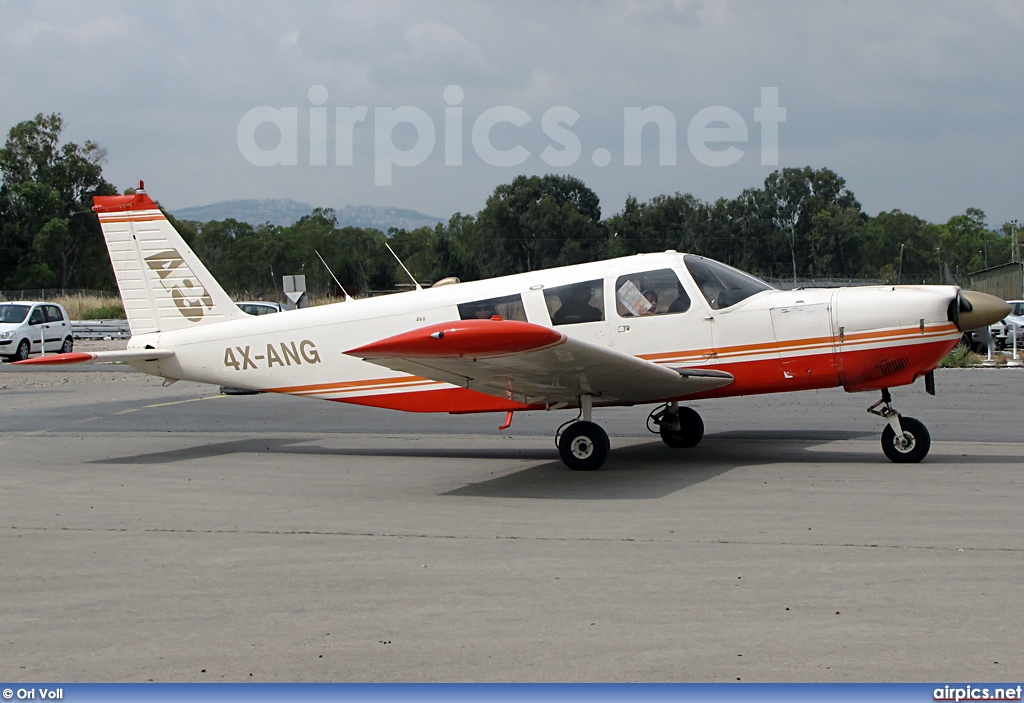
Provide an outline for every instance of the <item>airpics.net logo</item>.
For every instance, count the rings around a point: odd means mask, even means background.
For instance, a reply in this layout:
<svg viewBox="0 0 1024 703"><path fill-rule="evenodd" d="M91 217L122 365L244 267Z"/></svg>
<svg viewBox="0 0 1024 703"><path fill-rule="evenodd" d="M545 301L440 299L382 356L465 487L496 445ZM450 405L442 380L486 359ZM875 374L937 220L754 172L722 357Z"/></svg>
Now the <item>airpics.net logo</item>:
<svg viewBox="0 0 1024 703"><path fill-rule="evenodd" d="M410 168L423 164L438 149L439 133L446 166L463 166L468 158L463 153L467 124L473 156L485 165L508 168L522 165L536 155L519 143L501 149L493 143L493 133L500 124L521 128L533 121L531 114L511 105L494 106L476 115L464 115L464 89L452 84L443 90L444 116L440 132L428 112L416 106L374 107L371 115L369 106L334 106L331 126L327 88L317 84L308 90L308 144L301 160L311 166L328 166L328 130L333 131L334 143L333 166L353 167L357 130L372 129L374 185L391 186L395 167ZM237 127L237 145L244 158L257 167L294 166L300 164L300 107L257 106L244 114ZM686 145L692 157L705 166L727 167L740 161L750 144L748 121L737 111L725 106L710 106L695 113L686 126ZM657 164L674 167L678 160L676 115L663 106L624 107L622 118L622 166L643 166L643 138L647 124L656 128L645 133L657 138ZM547 166L558 168L571 167L584 157L584 145L572 128L582 116L572 107L561 105L548 108L540 118L541 130L549 142L536 156ZM760 124L760 165L777 166L779 158L779 125L786 121L786 108L780 106L778 87L761 87L761 105L753 109L753 121ZM608 148L597 147L588 154L594 166L610 166L614 156ZM270 149L256 136L267 125L278 134L277 144ZM395 142L398 130L415 132L415 140Z"/></svg>

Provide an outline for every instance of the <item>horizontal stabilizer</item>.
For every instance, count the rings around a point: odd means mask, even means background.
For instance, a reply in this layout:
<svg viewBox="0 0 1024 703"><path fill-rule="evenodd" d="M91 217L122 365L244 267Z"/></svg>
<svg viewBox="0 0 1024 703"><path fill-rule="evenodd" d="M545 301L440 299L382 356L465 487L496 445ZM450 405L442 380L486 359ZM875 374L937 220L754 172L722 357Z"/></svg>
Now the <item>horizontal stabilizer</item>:
<svg viewBox="0 0 1024 703"><path fill-rule="evenodd" d="M154 361L174 356L174 351L169 349L134 349L121 351L77 352L49 355L16 362L12 365L43 366L79 364L91 364L142 361Z"/></svg>

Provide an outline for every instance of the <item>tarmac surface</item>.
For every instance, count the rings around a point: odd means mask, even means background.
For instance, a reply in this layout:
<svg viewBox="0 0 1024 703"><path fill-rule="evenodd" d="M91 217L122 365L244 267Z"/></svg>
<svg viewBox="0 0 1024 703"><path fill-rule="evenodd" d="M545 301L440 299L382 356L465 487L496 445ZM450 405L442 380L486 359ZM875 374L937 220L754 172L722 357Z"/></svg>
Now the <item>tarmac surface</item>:
<svg viewBox="0 0 1024 703"><path fill-rule="evenodd" d="M919 465L891 465L878 447L881 421L863 411L877 396L831 391L698 402L708 433L697 449L672 450L643 428L648 408L597 409L594 417L612 434L612 457L600 472L571 472L560 463L551 437L571 413L522 413L504 433L496 430L504 416L411 415L280 396L219 396L216 388L182 382L163 389L159 381L119 367L29 372L3 365L0 379L0 681L1019 681L1024 668L1024 440L1020 427L1024 371L954 370L937 372L938 397L925 396L922 386L894 389L895 407L929 425L932 453Z"/></svg>

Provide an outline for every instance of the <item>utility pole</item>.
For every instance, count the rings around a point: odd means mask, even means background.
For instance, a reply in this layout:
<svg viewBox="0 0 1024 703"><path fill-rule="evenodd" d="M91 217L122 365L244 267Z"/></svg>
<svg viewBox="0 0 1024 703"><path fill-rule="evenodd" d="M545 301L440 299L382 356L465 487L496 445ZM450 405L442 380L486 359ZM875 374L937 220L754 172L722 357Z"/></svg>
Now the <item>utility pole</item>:
<svg viewBox="0 0 1024 703"><path fill-rule="evenodd" d="M899 285L901 284L902 270L903 259L905 246L905 243L901 245L900 250L900 254L898 270L898 279L897 284Z"/></svg>
<svg viewBox="0 0 1024 703"><path fill-rule="evenodd" d="M1013 263L1021 263L1018 235L1017 228L1018 230L1018 220L1014 218L1011 222L1011 254Z"/></svg>
<svg viewBox="0 0 1024 703"><path fill-rule="evenodd" d="M937 256L938 264L938 279L937 284L941 285L943 281L942 271L941 252L941 247L936 247Z"/></svg>

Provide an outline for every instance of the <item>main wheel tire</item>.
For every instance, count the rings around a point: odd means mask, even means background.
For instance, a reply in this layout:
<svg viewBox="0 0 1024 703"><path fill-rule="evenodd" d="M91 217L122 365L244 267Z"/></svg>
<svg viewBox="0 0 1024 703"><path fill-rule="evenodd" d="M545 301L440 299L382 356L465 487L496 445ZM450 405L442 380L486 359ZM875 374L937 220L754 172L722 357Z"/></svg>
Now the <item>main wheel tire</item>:
<svg viewBox="0 0 1024 703"><path fill-rule="evenodd" d="M659 429L661 437L667 446L674 448L691 448L697 446L703 437L704 431L704 424L700 415L690 407L678 407L678 416L680 429L676 430L663 426Z"/></svg>
<svg viewBox="0 0 1024 703"><path fill-rule="evenodd" d="M73 337L69 336L65 338L59 353L65 354L73 352Z"/></svg>
<svg viewBox="0 0 1024 703"><path fill-rule="evenodd" d="M14 356L14 361L20 361L28 359L30 354L30 343L27 339L21 341Z"/></svg>
<svg viewBox="0 0 1024 703"><path fill-rule="evenodd" d="M894 431L890 425L886 426L882 432L881 441L883 452L894 463L918 463L928 454L930 447L930 435L927 429L921 422L914 418L901 416L900 421L905 445L898 442Z"/></svg>
<svg viewBox="0 0 1024 703"><path fill-rule="evenodd" d="M572 424L561 435L558 445L561 459L569 468L575 471L590 471L598 469L605 461L610 450L610 443L607 433L598 425L592 422L580 421Z"/></svg>

